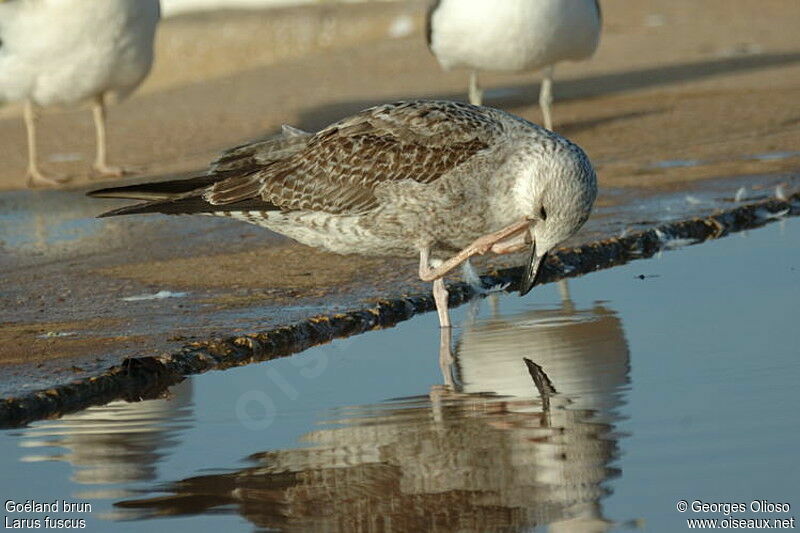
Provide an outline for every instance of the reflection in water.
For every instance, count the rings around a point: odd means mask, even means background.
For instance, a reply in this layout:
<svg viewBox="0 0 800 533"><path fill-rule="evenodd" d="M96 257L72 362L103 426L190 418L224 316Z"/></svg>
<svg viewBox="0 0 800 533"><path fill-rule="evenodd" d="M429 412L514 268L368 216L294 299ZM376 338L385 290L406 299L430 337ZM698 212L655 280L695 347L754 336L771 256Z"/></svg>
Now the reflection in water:
<svg viewBox="0 0 800 533"><path fill-rule="evenodd" d="M24 191L13 193L8 193L0 197L0 239L3 247L9 250L22 248L31 249L41 253L48 252L49 247L71 243L77 245L85 240L96 236L104 224L93 217L97 208L81 197L75 198L73 194L68 199L64 192L44 191Z"/></svg>
<svg viewBox="0 0 800 533"><path fill-rule="evenodd" d="M615 456L616 444L611 435L618 408L622 401L620 388L628 382L629 354L621 323L613 312L601 306L585 311L575 311L567 300L563 309L547 311L539 310L519 315L512 321L490 320L465 330L456 349L455 378L458 388L466 394L475 395L489 391L507 399L504 406L509 413L539 417L541 427L552 429L545 440L514 449L511 465L530 465L529 479L548 487L547 499L560 510L558 516L550 522L550 531L605 531L609 526L600 513L599 499L605 493L601 485L610 475L608 463ZM545 382L553 389L552 395L543 397L548 409L542 409L542 404L522 401L539 393L522 357L536 364L542 371Z"/></svg>
<svg viewBox="0 0 800 533"><path fill-rule="evenodd" d="M190 221L177 227L157 218L119 222L95 217L103 208L103 204L73 191L39 190L34 191L16 191L0 195L0 265L4 259L14 267L19 267L24 257L30 256L38 266L47 258L61 259L72 256L105 255L114 250L138 250L144 241L152 248L155 239L170 243L183 242L189 234L200 241L192 241L194 246L202 246L203 239L218 242L219 237L216 231L232 231L233 225L227 224L197 225ZM106 207L111 207L115 204L111 201L106 203Z"/></svg>
<svg viewBox="0 0 800 533"><path fill-rule="evenodd" d="M116 401L101 407L94 407L79 413L65 416L56 422L45 422L25 429L22 434L21 446L26 448L55 447L66 449L65 453L45 455L28 454L22 459L29 462L58 460L68 462L76 468L72 480L85 485L126 483L157 480L156 467L169 448L178 443L177 433L184 428L191 409L192 384L190 380L186 380L170 389L170 398L133 402ZM119 494L110 490L90 493L95 498L114 497Z"/></svg>
<svg viewBox="0 0 800 533"><path fill-rule="evenodd" d="M629 355L619 318L601 306L588 310L533 311L507 320L494 319L467 326L455 351L457 383L455 390L438 385L428 397L412 398L383 404L335 410L326 427L303 436L310 447L262 452L251 456L252 465L241 470L189 478L164 487L166 495L118 502L127 518L238 512L257 526L292 531L516 531L547 523L552 531L606 531L611 526L602 516L599 500L608 491L602 484L616 473L610 464L617 452L613 426L621 399L620 387L627 383ZM545 410L522 357L538 363L555 390Z"/></svg>

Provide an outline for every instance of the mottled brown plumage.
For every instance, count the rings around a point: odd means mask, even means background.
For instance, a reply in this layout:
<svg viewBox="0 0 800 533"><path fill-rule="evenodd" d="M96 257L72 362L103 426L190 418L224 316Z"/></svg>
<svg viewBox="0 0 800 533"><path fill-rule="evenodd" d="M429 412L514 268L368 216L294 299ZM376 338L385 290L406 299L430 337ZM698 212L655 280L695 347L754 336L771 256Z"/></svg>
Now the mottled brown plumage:
<svg viewBox="0 0 800 533"><path fill-rule="evenodd" d="M460 110L457 105L438 108L420 108L412 103L381 105L328 127L309 139L304 147L285 158L268 163L258 171L246 176L235 176L219 182L203 194L205 199L212 205L222 205L260 196L263 200L286 210L309 210L337 214L354 214L366 212L379 206L374 190L382 183L409 180L420 183L431 183L488 146L488 137L470 113Z"/></svg>

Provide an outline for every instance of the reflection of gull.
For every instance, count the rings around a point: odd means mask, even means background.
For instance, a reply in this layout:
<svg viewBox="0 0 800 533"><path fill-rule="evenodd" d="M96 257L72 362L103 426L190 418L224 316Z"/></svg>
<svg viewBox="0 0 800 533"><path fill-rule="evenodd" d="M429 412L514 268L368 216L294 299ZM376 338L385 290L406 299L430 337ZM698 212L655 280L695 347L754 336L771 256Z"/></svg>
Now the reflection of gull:
<svg viewBox="0 0 800 533"><path fill-rule="evenodd" d="M627 383L628 353L619 320L603 307L589 311L567 314L558 312L532 313L507 322L491 322L466 332L457 355L464 381L460 392L438 390L435 410L425 398L414 398L395 404L357 407L340 412L330 427L305 435L309 447L259 453L250 458L257 464L234 472L189 478L170 485L165 496L117 503L134 517L215 513L235 510L259 527L293 531L515 531L551 523L551 529L576 532L605 531L609 527L600 510L598 501L608 490L601 485L615 472L609 465L617 449L611 435L620 399L619 387ZM559 393L553 397L547 417L522 360L525 355L538 360ZM598 332L600 340L596 345L590 342ZM508 342L495 344L502 334ZM493 370L497 360L502 371Z"/></svg>
<svg viewBox="0 0 800 533"><path fill-rule="evenodd" d="M120 175L120 169L108 166L106 158L105 101L107 97L124 98L140 84L149 71L152 63L154 34L159 15L159 0L13 0L0 3L0 101L24 101L29 153L28 185L55 184L60 180L45 177L38 168L36 136L37 106L71 105L92 101L97 138L97 152L94 169L101 174Z"/></svg>
<svg viewBox="0 0 800 533"><path fill-rule="evenodd" d="M23 461L40 461L55 460L68 462L76 468L73 480L82 484L111 484L135 481L155 480L158 461L168 449L176 444L175 433L184 427L179 421L188 417L192 391L191 381L187 380L170 389L170 398L133 402L116 401L101 407L94 407L79 413L65 416L57 421L38 424L25 430L21 445L31 450L46 447L56 447L70 450L62 454L24 456ZM103 497L104 493L92 493L96 497Z"/></svg>
<svg viewBox="0 0 800 533"><path fill-rule="evenodd" d="M467 68L472 70L470 82L470 102L477 105L482 103L482 92L478 87L477 72L482 70L522 72L546 68L540 94L540 102L546 128L552 129L550 107L552 100L552 77L555 64L562 61L585 59L593 54L598 44L601 25L601 12L598 0L505 0L494 2L483 0L435 0L429 11L428 20L428 41L430 49L444 68Z"/></svg>
<svg viewBox="0 0 800 533"><path fill-rule="evenodd" d="M502 111L455 102L417 100L376 106L344 119L312 135L289 127L271 140L252 146L231 150L217 167L218 174L184 180L106 189L89 193L94 196L148 199L153 201L107 212L103 216L139 213L198 214L232 217L268 228L310 246L344 254L419 257L419 277L431 282L441 325L449 328L447 291L442 277L472 256L489 252L502 253L529 249L530 255L520 289L523 295L534 285L538 268L548 251L577 232L589 216L597 191L595 173L584 151L563 137Z"/></svg>
<svg viewBox="0 0 800 533"><path fill-rule="evenodd" d="M458 343L455 359L457 390L470 394L490 392L507 398L507 410L516 413L537 411L524 401L537 391L522 357L535 361L556 390L546 414L546 424L561 431L533 450L521 450L524 454L537 453L537 480L561 487L565 505L571 510L562 521L551 525L551 530L578 531L602 531L606 529L593 494L600 494L599 485L607 475L605 463L611 442L596 438L598 428L614 421L620 400L620 387L628 382L629 354L621 323L614 313L601 306L579 312L566 305L563 310L532 311L509 320L492 319L466 328Z"/></svg>
<svg viewBox="0 0 800 533"><path fill-rule="evenodd" d="M458 390L471 394L489 391L511 397L529 398L535 390L522 359L526 357L541 366L551 379L561 397L569 399L574 392L581 397L572 401L572 407L606 409L617 400L593 396L595 390L607 393L626 381L628 350L620 322L614 313L602 306L586 311L561 310L547 311L533 311L510 320L492 319L466 328L456 347L456 380L459 384Z"/></svg>

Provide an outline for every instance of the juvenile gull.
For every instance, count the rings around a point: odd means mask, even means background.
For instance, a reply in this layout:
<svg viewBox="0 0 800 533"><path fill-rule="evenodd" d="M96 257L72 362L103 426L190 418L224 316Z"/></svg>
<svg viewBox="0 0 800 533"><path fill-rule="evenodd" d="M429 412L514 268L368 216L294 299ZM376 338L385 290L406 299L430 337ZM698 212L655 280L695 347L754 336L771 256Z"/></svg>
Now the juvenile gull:
<svg viewBox="0 0 800 533"><path fill-rule="evenodd" d="M598 0L505 0L494 2L483 0L435 0L429 8L427 22L427 38L429 47L444 69L466 68L471 70L469 97L471 104L482 105L482 93L478 85L478 71L527 72L544 69L544 76L540 91L539 102L543 113L545 128L551 129L552 78L555 64L562 61L584 59L592 56L598 46L602 16Z"/></svg>
<svg viewBox="0 0 800 533"><path fill-rule="evenodd" d="M0 102L23 101L29 156L27 173L28 185L55 185L65 180L45 176L38 167L36 128L38 107L78 104L91 101L96 132L97 149L94 170L102 175L121 175L121 169L109 166L107 161L105 104L108 97L123 98L132 92L146 77L152 65L154 33L160 14L159 0L0 0Z"/></svg>
<svg viewBox="0 0 800 533"><path fill-rule="evenodd" d="M520 291L524 295L534 286L539 265L549 250L575 233L588 218L597 193L596 176L588 158L581 148L555 133L500 110L447 101L409 101L375 106L311 134L286 126L281 134L262 142L232 149L213 165L211 174L191 179L93 191L92 196L145 199L151 201L107 212L101 217L137 213L202 214L233 217L265 227L310 246L344 254L419 256L419 277L432 282L441 326L450 327L443 276L475 254L506 253L531 249Z"/></svg>

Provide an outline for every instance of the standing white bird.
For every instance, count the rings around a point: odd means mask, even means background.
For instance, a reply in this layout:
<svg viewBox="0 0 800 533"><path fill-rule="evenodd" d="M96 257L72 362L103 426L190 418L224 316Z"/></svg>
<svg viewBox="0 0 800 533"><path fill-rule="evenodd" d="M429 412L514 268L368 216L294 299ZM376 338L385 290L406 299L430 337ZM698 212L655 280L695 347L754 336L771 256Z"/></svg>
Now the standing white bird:
<svg viewBox="0 0 800 533"><path fill-rule="evenodd" d="M58 184L66 180L44 176L38 165L36 131L38 107L72 105L88 102L92 105L97 147L94 170L102 175L122 175L122 169L109 166L107 160L105 106L109 97L121 100L136 89L148 74L152 65L154 35L160 15L159 0L0 0L0 102L25 102L24 110L29 156L27 175L29 186Z"/></svg>
<svg viewBox="0 0 800 533"><path fill-rule="evenodd" d="M555 64L564 61L585 59L593 55L598 45L601 27L602 15L598 0L502 0L491 2L484 0L435 0L429 8L427 22L427 37L429 48L444 69L463 68L471 69L469 100L474 105L482 105L482 93L478 84L478 71L526 72L544 69L544 77L541 87L539 101L543 113L545 128L551 129L552 80Z"/></svg>
<svg viewBox="0 0 800 533"><path fill-rule="evenodd" d="M215 165L213 174L185 180L129 186L91 192L92 196L155 200L109 212L101 216L141 213L200 214L232 217L263 226L307 245L343 254L419 256L419 277L432 282L441 325L449 328L448 294L442 277L475 254L507 253L529 248L530 256L520 288L523 295L533 287L539 266L548 251L575 233L589 217L597 192L596 175L584 150L559 135L500 110L447 101L410 101L376 106L331 125L314 135L289 127L272 139L230 151Z"/></svg>

